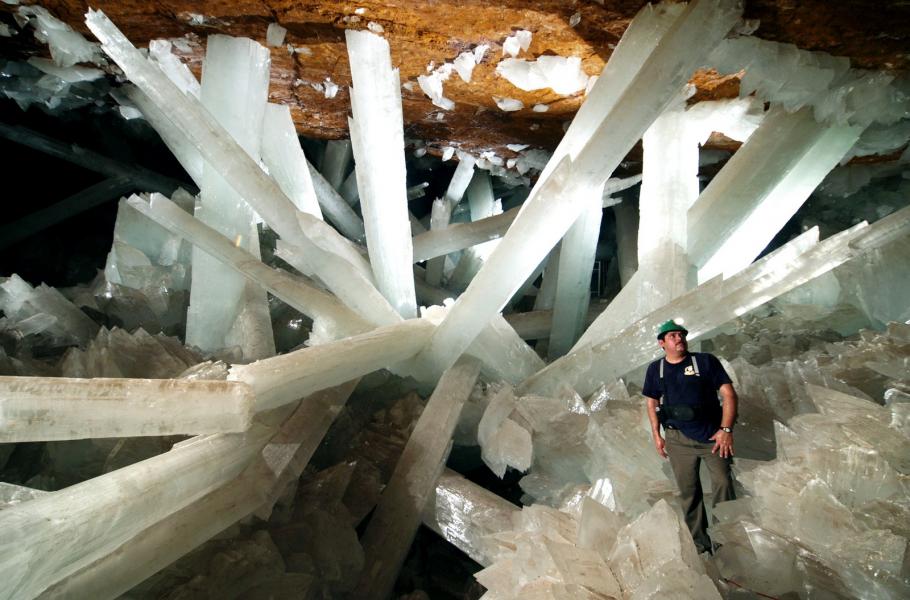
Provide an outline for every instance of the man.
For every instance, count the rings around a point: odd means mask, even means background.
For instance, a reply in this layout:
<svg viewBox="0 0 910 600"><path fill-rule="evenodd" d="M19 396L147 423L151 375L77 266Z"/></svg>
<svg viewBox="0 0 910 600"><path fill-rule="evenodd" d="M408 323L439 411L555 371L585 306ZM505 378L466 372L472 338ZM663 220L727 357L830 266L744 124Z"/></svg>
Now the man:
<svg viewBox="0 0 910 600"><path fill-rule="evenodd" d="M660 326L657 339L666 356L649 365L643 388L656 449L661 457L668 458L679 487L686 522L700 553L713 551L707 532L707 520L699 474L700 463L704 461L709 470L713 492L713 505L735 498L729 464L733 455L733 425L736 419L737 397L730 378L717 358L709 353L689 353L687 341L688 330L671 319ZM722 407L718 403L718 390L723 399ZM661 424L665 430L666 440L661 434Z"/></svg>

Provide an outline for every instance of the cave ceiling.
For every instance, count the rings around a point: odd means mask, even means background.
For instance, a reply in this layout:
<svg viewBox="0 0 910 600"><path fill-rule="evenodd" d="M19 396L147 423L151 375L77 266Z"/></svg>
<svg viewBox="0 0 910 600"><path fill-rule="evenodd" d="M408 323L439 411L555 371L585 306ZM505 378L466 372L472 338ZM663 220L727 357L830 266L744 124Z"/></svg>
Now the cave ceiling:
<svg viewBox="0 0 910 600"><path fill-rule="evenodd" d="M495 72L505 38L521 28L533 33L531 45L520 57L533 58L549 54L580 57L586 74L598 75L634 14L646 3L635 0L566 1L544 0L463 0L459 2L427 0L372 2L249 0L213 1L168 0L156 2L120 0L92 2L92 7L102 9L138 47L158 38L188 40L174 50L199 76L207 36L217 33L249 37L264 43L268 24L276 22L287 29L284 47L272 47L270 101L289 104L299 133L310 138L335 139L346 137L351 77L344 42L346 28L381 28L391 47L393 62L400 70L406 137L424 140L432 154L450 145L474 152L492 150L509 157L505 144L524 143L552 150L583 99L583 93L563 97L548 89L532 92L519 90ZM758 0L745 3L744 19L758 21L754 36L850 58L854 67L903 72L910 66L910 3L869 0L847 2L776 0ZM486 43L490 48L467 84L454 73L445 83L444 94L456 103L450 112L436 107L417 85L417 77L427 72L428 65L453 61L461 52ZM691 101L736 97L739 88L737 74L719 74L708 65L692 77L697 90ZM89 3L72 0L50 0L40 3L57 16L90 37L82 21ZM507 113L497 109L493 96L516 98L524 103L525 109ZM8 44L3 54L47 51L31 40ZM328 79L341 87L332 99L313 86ZM549 105L545 114L530 109L535 104ZM720 148L728 149L730 141L714 140Z"/></svg>

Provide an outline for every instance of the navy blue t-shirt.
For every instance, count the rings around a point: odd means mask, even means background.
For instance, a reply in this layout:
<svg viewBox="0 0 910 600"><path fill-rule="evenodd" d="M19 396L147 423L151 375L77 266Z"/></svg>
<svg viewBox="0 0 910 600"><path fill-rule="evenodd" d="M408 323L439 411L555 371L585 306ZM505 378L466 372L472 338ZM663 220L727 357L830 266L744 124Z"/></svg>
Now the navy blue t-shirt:
<svg viewBox="0 0 910 600"><path fill-rule="evenodd" d="M718 398L717 391L721 386L732 382L719 360L714 355L705 353L689 353L681 363L673 364L661 359L650 364L647 371L642 392L644 396L661 400L664 388L668 394L663 403L674 404L678 403L701 406L699 420L687 422L672 420L667 423L678 429L689 438L707 444L710 438L720 427L722 412ZM664 361L664 387L661 386L659 369L661 361ZM698 373L696 376L692 363L693 355L697 361Z"/></svg>

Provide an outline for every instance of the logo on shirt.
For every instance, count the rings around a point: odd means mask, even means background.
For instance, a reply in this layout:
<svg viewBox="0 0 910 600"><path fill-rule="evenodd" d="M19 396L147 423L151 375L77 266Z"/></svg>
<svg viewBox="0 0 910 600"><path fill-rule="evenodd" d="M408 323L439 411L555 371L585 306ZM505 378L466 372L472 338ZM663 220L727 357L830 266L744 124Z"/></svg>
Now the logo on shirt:
<svg viewBox="0 0 910 600"><path fill-rule="evenodd" d="M690 365L685 367L684 371L684 375L688 376L695 375L694 367Z"/></svg>

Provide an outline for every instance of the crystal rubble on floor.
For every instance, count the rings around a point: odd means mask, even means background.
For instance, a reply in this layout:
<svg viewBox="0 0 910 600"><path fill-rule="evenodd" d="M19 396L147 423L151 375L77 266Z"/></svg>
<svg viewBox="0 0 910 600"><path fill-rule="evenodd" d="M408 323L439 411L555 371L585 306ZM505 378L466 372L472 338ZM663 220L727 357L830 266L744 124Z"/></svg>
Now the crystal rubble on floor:
<svg viewBox="0 0 910 600"><path fill-rule="evenodd" d="M190 303L187 313L186 342L211 353L235 345L240 347L243 359L254 360L275 354L274 341L264 291L199 249L194 249ZM214 35L208 39L202 77L200 99L209 114L223 126L251 159L258 160L260 153L263 117L268 95L270 52L253 40ZM200 203L195 212L197 218L220 232L255 256L259 257L259 241L255 213L211 162L206 162L203 169Z"/></svg>
<svg viewBox="0 0 910 600"><path fill-rule="evenodd" d="M383 599L389 595L419 526L423 509L434 490L436 482L446 462L452 443L452 435L458 422L462 407L470 394L480 372L480 361L471 357L464 357L444 373L416 424L404 450L372 516L362 539L365 556L364 568L354 592L357 597Z"/></svg>
<svg viewBox="0 0 910 600"><path fill-rule="evenodd" d="M511 386L503 386L500 390L492 395L478 425L477 440L481 448L481 455L484 463L502 480L508 466L523 472L528 470L532 463L532 446L531 433L510 417L516 407L516 400Z"/></svg>
<svg viewBox="0 0 910 600"><path fill-rule="evenodd" d="M202 361L201 356L188 349L177 339L159 334L152 336L140 328L131 333L119 328L107 329L102 327L94 339L88 343L84 349L69 348L59 363L60 376L73 378L116 377L151 379L162 379L176 377L186 370Z"/></svg>
<svg viewBox="0 0 910 600"><path fill-rule="evenodd" d="M400 83L398 70L392 68L388 42L371 32L347 30L345 35L352 73L351 104L353 117L348 119L357 169L356 173L370 259L379 289L397 311L406 319L416 317L417 313L412 268L412 247L406 195L406 175Z"/></svg>
<svg viewBox="0 0 910 600"><path fill-rule="evenodd" d="M459 161L443 198L434 200L431 211L430 230L435 231L445 230L449 227L453 210L461 201L473 177L476 160L468 154L458 151ZM431 285L439 285L443 278L446 256L441 256L427 261L426 269L427 273L426 281Z"/></svg>
<svg viewBox="0 0 910 600"><path fill-rule="evenodd" d="M94 438L234 433L246 431L252 423L253 391L243 383L144 379L0 377L0 443Z"/></svg>
<svg viewBox="0 0 910 600"><path fill-rule="evenodd" d="M440 373L460 355L489 320L499 311L576 219L583 208L587 190L601 187L628 151L684 85L709 48L729 31L739 16L739 7L725 2L700 0L690 4L665 36L629 27L657 45L653 52L637 55L633 52L614 52L604 73L591 90L547 168L541 176L512 226L466 291L459 298L419 359L423 368L433 373ZM647 7L642 14L651 14Z"/></svg>
<svg viewBox="0 0 910 600"><path fill-rule="evenodd" d="M152 194L149 204L134 196L129 202L132 206L159 224L169 229L258 284L266 290L314 320L315 338L311 337L311 342L332 340L363 332L371 328L369 324L331 295L284 272L267 266L247 252L233 245L231 241L179 209L163 195Z"/></svg>
<svg viewBox="0 0 910 600"><path fill-rule="evenodd" d="M98 330L99 326L55 289L44 284L33 287L14 273L0 284L0 308L7 319L6 328L14 328L24 323L29 335L39 336L38 345L54 348L74 345L83 346L89 342ZM40 318L40 326L34 327L35 322Z"/></svg>
<svg viewBox="0 0 910 600"><path fill-rule="evenodd" d="M746 143L727 163L699 197L689 211L689 251L692 260L699 268L699 281L704 281L719 273L730 275L744 268L755 258L857 140L863 128L818 123L808 107L790 115L778 108L768 116Z"/></svg>
<svg viewBox="0 0 910 600"><path fill-rule="evenodd" d="M625 329L616 337L605 340L592 340L592 345L584 347L556 361L527 381L518 389L521 394L546 392L566 383L582 394L592 393L602 381L617 377L656 358L659 352L653 338L653 332L668 316L683 319L693 341L711 330L863 253L901 239L910 231L910 209L903 209L871 225L863 223L803 250L812 241L811 230L732 277L723 281L718 277L698 287ZM711 296L714 302L693 301Z"/></svg>
<svg viewBox="0 0 910 600"><path fill-rule="evenodd" d="M779 596L789 592L805 594L820 587L838 596L893 598L907 597L910 587L903 573L908 531L905 523L910 509L907 502L906 465L902 474L888 457L906 458L908 438L889 427L887 410L870 401L810 385L809 392L822 414L812 413L792 417L788 426L777 423L777 459L737 475L752 496L724 505L718 513L721 522L712 528L712 536L723 545L716 558L723 576L757 592ZM817 576L826 572L824 581Z"/></svg>
<svg viewBox="0 0 910 600"><path fill-rule="evenodd" d="M588 539L592 528L605 526L590 519L590 511L582 522L572 513L538 505L526 507L513 517L513 531L500 533L493 537L510 540L511 552L506 551L490 566L476 574L476 579L489 590L486 597L498 599L523 598L535 593L544 598L720 598L717 588L708 576L682 519L665 501L659 501L631 523L626 520L612 521L607 527L611 540L593 549Z"/></svg>
<svg viewBox="0 0 910 600"><path fill-rule="evenodd" d="M115 598L258 509L269 513L277 495L284 490L288 482L297 478L356 384L355 380L308 397L286 420L247 467L236 477L226 479L221 485L178 510L139 531L94 563L75 572L60 581L46 592L48 598L78 597ZM305 581L296 581L295 592L302 593ZM280 573L271 573L271 579L283 579Z"/></svg>
<svg viewBox="0 0 910 600"><path fill-rule="evenodd" d="M102 47L147 96L149 101L174 128L203 158L208 165L217 165L226 181L248 202L252 203L255 211L291 247L300 247L319 256L319 245L340 248L349 244L339 233L309 215L301 214L277 185L223 128L212 118L195 98L185 95L153 64L148 61L100 11L90 11L86 18L87 25L103 42ZM350 276L337 263L320 260L301 262L292 256L290 262L307 276L317 276L347 305L354 307L374 290L372 285L365 287L349 284ZM379 293L375 293L381 301L368 300L365 308L397 314Z"/></svg>
<svg viewBox="0 0 910 600"><path fill-rule="evenodd" d="M137 303L144 298L145 311L136 311L136 316L121 324L130 329L140 326L155 332L162 331L170 334L183 333L189 294L192 251L190 247L168 231L152 223L129 205L125 199L121 199L114 228L114 240L104 268L105 289L96 291L96 304L103 310L115 296L132 296ZM172 197L182 210L192 214L195 198L183 190L177 190ZM122 318L124 310L116 310L117 314ZM153 319L142 318L150 313Z"/></svg>

